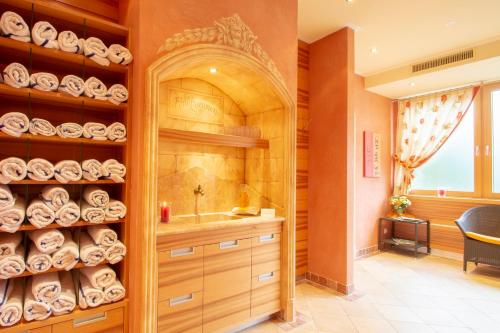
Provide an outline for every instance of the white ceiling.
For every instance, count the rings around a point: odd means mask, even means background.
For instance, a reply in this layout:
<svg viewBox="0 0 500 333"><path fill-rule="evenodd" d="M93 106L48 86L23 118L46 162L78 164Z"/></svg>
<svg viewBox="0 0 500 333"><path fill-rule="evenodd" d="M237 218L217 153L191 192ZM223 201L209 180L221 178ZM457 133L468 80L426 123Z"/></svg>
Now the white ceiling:
<svg viewBox="0 0 500 333"><path fill-rule="evenodd" d="M500 0L352 0L351 4L345 0L299 0L299 38L310 43L346 26L352 27L355 31L355 67L358 74L366 76L398 66L408 64L426 57L432 56L500 37ZM374 46L379 51L373 55L370 50Z"/></svg>

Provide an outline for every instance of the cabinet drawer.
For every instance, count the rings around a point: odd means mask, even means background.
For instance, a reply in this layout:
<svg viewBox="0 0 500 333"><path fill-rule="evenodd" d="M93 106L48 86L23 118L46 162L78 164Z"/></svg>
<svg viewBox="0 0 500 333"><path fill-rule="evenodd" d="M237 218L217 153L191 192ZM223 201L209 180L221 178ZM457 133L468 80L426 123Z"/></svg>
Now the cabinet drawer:
<svg viewBox="0 0 500 333"><path fill-rule="evenodd" d="M59 323L53 325L52 330L53 333L123 333L124 329L123 324L124 320L123 315L123 308L119 308L101 312L94 312L88 315L79 317L73 320Z"/></svg>
<svg viewBox="0 0 500 333"><path fill-rule="evenodd" d="M197 292L183 295L164 301L158 303L158 332L173 333L202 333L202 291Z"/></svg>
<svg viewBox="0 0 500 333"><path fill-rule="evenodd" d="M250 291L218 301L209 304L205 304L203 308L203 333L226 332L230 329L241 325L250 318Z"/></svg>
<svg viewBox="0 0 500 333"><path fill-rule="evenodd" d="M194 292L201 291L203 287L203 246L197 246L195 247L189 247L167 250L169 251L162 251L158 253L158 295L160 301L172 298L178 296Z"/></svg>
<svg viewBox="0 0 500 333"><path fill-rule="evenodd" d="M280 273L278 272L265 273L261 275L252 278L251 305L251 316L255 317L273 314L274 313L280 311L281 307L280 300Z"/></svg>
<svg viewBox="0 0 500 333"><path fill-rule="evenodd" d="M280 270L281 258L281 241L279 232L272 234L266 234L257 236L252 239L252 276L256 276L268 272Z"/></svg>
<svg viewBox="0 0 500 333"><path fill-rule="evenodd" d="M251 239L244 239L230 242L225 242L217 244L205 245L203 293L204 291L204 304L210 303L247 292L251 287L250 278L251 280Z"/></svg>
<svg viewBox="0 0 500 333"><path fill-rule="evenodd" d="M42 327L21 332L19 333L52 333L52 326L44 326L46 327Z"/></svg>

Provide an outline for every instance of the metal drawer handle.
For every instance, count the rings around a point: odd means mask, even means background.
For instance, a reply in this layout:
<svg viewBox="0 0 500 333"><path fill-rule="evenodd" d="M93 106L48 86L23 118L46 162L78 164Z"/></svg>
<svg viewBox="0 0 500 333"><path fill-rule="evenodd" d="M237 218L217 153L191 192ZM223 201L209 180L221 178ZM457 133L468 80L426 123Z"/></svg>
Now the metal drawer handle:
<svg viewBox="0 0 500 333"><path fill-rule="evenodd" d="M180 248L171 250L170 255L172 257L178 257L182 256L191 255L195 253L194 247L188 247L184 248Z"/></svg>
<svg viewBox="0 0 500 333"><path fill-rule="evenodd" d="M264 242L271 241L275 239L275 235L274 234L270 234L268 235L263 235L259 237L259 242Z"/></svg>
<svg viewBox="0 0 500 333"><path fill-rule="evenodd" d="M264 273L258 276L258 281L260 282L267 281L273 278L274 274L274 272L267 272L269 273Z"/></svg>
<svg viewBox="0 0 500 333"><path fill-rule="evenodd" d="M192 301L194 298L194 294L191 293L191 294L184 295L170 299L169 304L170 302L170 306L174 306L182 304L188 302Z"/></svg>
<svg viewBox="0 0 500 333"><path fill-rule="evenodd" d="M234 248L239 246L239 241L237 240L230 240L232 241L227 241L219 243L219 248L221 249L225 249Z"/></svg>
<svg viewBox="0 0 500 333"><path fill-rule="evenodd" d="M73 322L73 327L79 327L91 324L97 322L102 321L107 319L107 313L105 312L100 312L102 313L97 313L86 317L74 319Z"/></svg>

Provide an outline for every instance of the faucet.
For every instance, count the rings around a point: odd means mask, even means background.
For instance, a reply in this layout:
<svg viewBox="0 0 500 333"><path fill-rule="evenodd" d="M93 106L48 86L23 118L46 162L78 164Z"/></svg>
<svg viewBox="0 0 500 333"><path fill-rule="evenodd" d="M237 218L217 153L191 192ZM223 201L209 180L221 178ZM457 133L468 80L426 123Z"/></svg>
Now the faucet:
<svg viewBox="0 0 500 333"><path fill-rule="evenodd" d="M197 188L194 189L195 201L195 205L194 214L196 218L196 222L198 223L200 222L199 215L199 196L204 196L205 193L200 184L199 186L198 184Z"/></svg>

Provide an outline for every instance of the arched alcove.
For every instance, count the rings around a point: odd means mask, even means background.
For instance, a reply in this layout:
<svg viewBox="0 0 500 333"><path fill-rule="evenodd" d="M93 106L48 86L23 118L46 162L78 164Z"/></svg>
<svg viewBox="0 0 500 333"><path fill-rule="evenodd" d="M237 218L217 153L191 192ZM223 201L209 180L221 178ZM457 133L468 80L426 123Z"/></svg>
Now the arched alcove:
<svg viewBox="0 0 500 333"><path fill-rule="evenodd" d="M275 193L276 197L281 196L281 202L275 203L283 209L277 211L286 218L283 229L282 258L282 277L281 300L284 318L292 321L295 278L295 145L296 110L294 103L280 75L271 66L244 50L229 45L215 44L195 44L177 48L161 53L156 60L148 67L146 81L146 110L147 118L145 132L145 156L149 157L144 162L145 199L143 208L145 225L145 234L143 254L146 268L144 275L147 279L144 283L144 310L146 314L143 329L148 332L156 332L156 294L157 258L156 247L158 220L158 181L159 169L158 162L160 142L160 120L161 108L160 103L162 83L187 78L204 81L211 84L231 98L247 118L253 115L281 110L282 120L280 136L270 140L269 155L274 148L282 151L283 170L281 172L282 193ZM211 66L217 68L217 74L210 73ZM266 133L273 130L262 130ZM271 201L280 199L274 199L271 195Z"/></svg>

